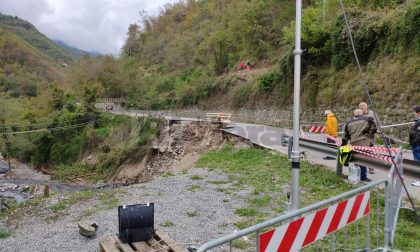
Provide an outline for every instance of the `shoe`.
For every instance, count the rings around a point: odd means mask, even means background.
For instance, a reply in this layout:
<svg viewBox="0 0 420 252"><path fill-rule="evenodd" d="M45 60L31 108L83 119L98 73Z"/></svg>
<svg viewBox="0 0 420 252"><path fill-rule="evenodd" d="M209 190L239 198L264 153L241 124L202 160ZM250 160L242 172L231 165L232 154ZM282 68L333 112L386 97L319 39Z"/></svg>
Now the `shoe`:
<svg viewBox="0 0 420 252"><path fill-rule="evenodd" d="M326 160L335 160L336 158L328 156L327 156L322 159Z"/></svg>
<svg viewBox="0 0 420 252"><path fill-rule="evenodd" d="M372 180L368 178L363 178L365 179L361 179L361 181L367 182L371 182Z"/></svg>
<svg viewBox="0 0 420 252"><path fill-rule="evenodd" d="M369 174L374 174L375 173L373 168L369 168Z"/></svg>
<svg viewBox="0 0 420 252"><path fill-rule="evenodd" d="M414 180L413 178L411 185L414 186L419 187L420 185L420 181L418 180Z"/></svg>

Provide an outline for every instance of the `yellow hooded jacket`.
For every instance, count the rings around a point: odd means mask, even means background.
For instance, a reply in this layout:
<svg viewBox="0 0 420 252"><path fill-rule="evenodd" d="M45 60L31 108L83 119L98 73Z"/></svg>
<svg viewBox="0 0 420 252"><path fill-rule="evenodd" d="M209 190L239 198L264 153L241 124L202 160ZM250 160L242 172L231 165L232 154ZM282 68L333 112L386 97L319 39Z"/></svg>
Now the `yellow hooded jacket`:
<svg viewBox="0 0 420 252"><path fill-rule="evenodd" d="M327 134L334 137L337 137L337 128L338 130L337 120L334 114L333 113L329 113L326 120L325 127L326 127L325 134Z"/></svg>

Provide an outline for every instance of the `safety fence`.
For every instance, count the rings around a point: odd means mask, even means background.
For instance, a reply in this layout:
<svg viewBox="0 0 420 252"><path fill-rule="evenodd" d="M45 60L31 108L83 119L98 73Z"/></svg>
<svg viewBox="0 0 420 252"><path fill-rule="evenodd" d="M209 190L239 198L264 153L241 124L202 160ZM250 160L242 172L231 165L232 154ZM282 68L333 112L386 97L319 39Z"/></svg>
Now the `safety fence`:
<svg viewBox="0 0 420 252"><path fill-rule="evenodd" d="M397 167L392 166L387 178L376 181L333 197L285 214L214 240L208 242L199 247L198 251L200 252L212 249L212 251L232 251L237 244L243 244L245 240L249 251L253 246L256 251L296 251L310 249L323 251L328 250L333 251L337 250L342 251L388 251L392 246L401 199L401 182L397 176L397 169L401 174L403 170L401 148L395 159ZM385 186L385 198L382 192Z"/></svg>
<svg viewBox="0 0 420 252"><path fill-rule="evenodd" d="M206 113L206 120L210 122L217 122L230 123L231 121L231 117L232 117L231 113L227 113L219 112L217 113Z"/></svg>
<svg viewBox="0 0 420 252"><path fill-rule="evenodd" d="M125 98L100 98L98 99L99 101L97 102L102 103L109 103L118 104L122 103L126 101Z"/></svg>

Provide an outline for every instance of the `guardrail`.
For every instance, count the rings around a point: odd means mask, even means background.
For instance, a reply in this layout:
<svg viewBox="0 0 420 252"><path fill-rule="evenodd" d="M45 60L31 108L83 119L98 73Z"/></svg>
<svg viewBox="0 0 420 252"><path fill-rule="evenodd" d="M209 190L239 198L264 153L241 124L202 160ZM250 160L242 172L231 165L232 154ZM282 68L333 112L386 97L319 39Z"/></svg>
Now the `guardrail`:
<svg viewBox="0 0 420 252"><path fill-rule="evenodd" d="M206 113L206 120L211 122L215 122L230 123L231 121L231 113L226 113L220 112L218 113Z"/></svg>

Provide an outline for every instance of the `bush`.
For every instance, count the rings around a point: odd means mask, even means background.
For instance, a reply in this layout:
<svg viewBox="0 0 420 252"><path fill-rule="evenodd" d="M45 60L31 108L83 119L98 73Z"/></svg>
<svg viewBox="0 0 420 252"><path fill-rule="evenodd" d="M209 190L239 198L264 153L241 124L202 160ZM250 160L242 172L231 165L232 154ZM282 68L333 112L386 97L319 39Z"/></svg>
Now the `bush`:
<svg viewBox="0 0 420 252"><path fill-rule="evenodd" d="M277 72L270 72L260 75L258 78L259 87L264 91L270 91L279 83L280 79Z"/></svg>

